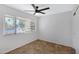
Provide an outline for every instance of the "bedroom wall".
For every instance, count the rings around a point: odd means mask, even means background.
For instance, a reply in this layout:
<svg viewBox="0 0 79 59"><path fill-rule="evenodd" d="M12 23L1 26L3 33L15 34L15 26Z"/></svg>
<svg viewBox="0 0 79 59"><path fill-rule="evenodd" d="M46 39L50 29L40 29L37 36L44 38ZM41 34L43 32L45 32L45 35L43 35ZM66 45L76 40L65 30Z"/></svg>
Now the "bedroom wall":
<svg viewBox="0 0 79 59"><path fill-rule="evenodd" d="M45 40L56 43L65 45L70 46L74 45L72 43L72 11L67 11L69 12L65 12L57 14L46 16L41 17L39 20L39 38L43 39L44 40Z"/></svg>
<svg viewBox="0 0 79 59"><path fill-rule="evenodd" d="M72 20L73 24L73 28L72 26L73 32L73 45L76 50L76 54L77 52L79 55L79 9L78 9L76 14L73 18L73 22ZM73 11L74 13L74 10Z"/></svg>
<svg viewBox="0 0 79 59"><path fill-rule="evenodd" d="M8 35L3 35L3 23L4 15L8 15L6 14L18 17L19 16L29 18L33 20L35 20L37 26L38 28L37 21L38 18L28 14L26 14L18 10L11 8L8 7L4 5L0 5L0 53L4 53L11 50L16 48L27 43L28 43L33 40L37 39L38 35L37 37L37 31L35 32L23 34L18 34L14 35L16 34Z"/></svg>

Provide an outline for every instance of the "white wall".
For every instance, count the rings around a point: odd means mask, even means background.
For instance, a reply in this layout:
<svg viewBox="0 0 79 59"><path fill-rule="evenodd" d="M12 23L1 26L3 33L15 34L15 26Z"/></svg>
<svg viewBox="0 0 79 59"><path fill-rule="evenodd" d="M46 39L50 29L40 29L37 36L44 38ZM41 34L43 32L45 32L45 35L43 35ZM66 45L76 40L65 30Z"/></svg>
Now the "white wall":
<svg viewBox="0 0 79 59"><path fill-rule="evenodd" d="M36 22L37 18L31 15L23 13L23 12L10 8L4 5L0 5L0 53L4 53L12 49L16 49L15 48L27 43L28 43L33 40L37 39L38 35L37 37L37 31L33 33L20 34L16 34L15 36L15 34L9 35L4 36L3 33L3 23L4 15L8 15L7 14L18 17L19 16L29 18L33 20L35 20L37 26L37 20Z"/></svg>
<svg viewBox="0 0 79 59"><path fill-rule="evenodd" d="M51 15L42 17L39 19L38 18L28 14L26 14L20 11L16 10L12 8L6 7L8 6L0 5L0 53L4 53L11 50L16 48L27 43L31 42L33 40L37 39L39 36L40 39L47 40L48 41L57 43L69 46L72 46L72 12L71 11L58 14ZM4 15L7 15L5 14L14 15L12 16L17 16L26 17L36 21L37 29L37 31L33 33L19 34L13 35L15 34L4 36L3 33L3 21ZM75 39L74 41L74 45L78 50L77 46L78 48L78 42L75 41L78 39ZM76 22L78 21L78 16L75 17L77 17L77 21ZM78 27L77 25L76 29ZM39 23L39 28L38 26Z"/></svg>
<svg viewBox="0 0 79 59"><path fill-rule="evenodd" d="M72 11L68 11L70 12L66 12L58 14L51 15L42 17L39 19L39 35L40 33L39 38L40 38L44 40L46 40L52 42L61 44L69 46L72 46Z"/></svg>
<svg viewBox="0 0 79 59"><path fill-rule="evenodd" d="M76 53L79 53L79 8L77 12L77 14L72 18L74 18L72 22L73 22L73 29L72 27L73 31L72 34L73 32L73 45L76 50Z"/></svg>

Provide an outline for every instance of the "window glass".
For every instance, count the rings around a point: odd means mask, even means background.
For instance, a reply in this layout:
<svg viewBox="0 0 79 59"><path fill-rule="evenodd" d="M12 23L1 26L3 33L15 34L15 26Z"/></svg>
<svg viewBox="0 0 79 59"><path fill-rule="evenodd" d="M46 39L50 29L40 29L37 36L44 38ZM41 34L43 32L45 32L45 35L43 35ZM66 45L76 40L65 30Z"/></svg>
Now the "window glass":
<svg viewBox="0 0 79 59"><path fill-rule="evenodd" d="M16 21L16 33L22 33L33 32L31 31L35 30L35 26L33 21L32 23L32 20L25 18L17 18Z"/></svg>
<svg viewBox="0 0 79 59"><path fill-rule="evenodd" d="M10 17L6 16L4 21L5 23L5 33L10 34L11 33L15 33L15 18L14 17Z"/></svg>

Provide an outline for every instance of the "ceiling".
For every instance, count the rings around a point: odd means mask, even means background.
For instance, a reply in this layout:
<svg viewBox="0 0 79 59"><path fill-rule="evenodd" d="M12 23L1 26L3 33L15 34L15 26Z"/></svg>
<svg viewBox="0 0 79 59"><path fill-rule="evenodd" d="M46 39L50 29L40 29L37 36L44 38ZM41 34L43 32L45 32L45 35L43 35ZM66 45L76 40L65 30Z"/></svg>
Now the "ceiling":
<svg viewBox="0 0 79 59"><path fill-rule="evenodd" d="M73 6L75 5L71 4L36 4L34 5L39 6L39 9L46 8L46 7L50 7L50 9L43 12L47 13L45 14L39 14L41 13L35 15L38 16L43 16L47 15L56 14L69 11L73 10ZM18 10L22 11L26 13L33 14L34 12L34 10L32 6L30 5L32 4L6 4L6 6L8 6L12 8L14 8ZM28 11L30 10L31 10L33 11ZM25 11L26 9L27 11Z"/></svg>

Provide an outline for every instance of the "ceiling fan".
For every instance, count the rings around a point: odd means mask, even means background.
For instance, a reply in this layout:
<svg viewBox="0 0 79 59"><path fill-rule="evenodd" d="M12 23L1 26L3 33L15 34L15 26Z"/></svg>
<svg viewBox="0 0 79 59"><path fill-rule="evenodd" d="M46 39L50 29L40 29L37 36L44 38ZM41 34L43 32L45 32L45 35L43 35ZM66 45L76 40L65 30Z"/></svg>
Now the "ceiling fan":
<svg viewBox="0 0 79 59"><path fill-rule="evenodd" d="M39 6L35 6L35 4L31 4L31 5L34 9L34 11L32 10L27 10L29 11L25 10L25 11L29 12L28 11L32 12L30 11L34 12L33 16L34 15L37 13L45 14L46 13L42 12L51 8L47 7L42 9L39 9Z"/></svg>
<svg viewBox="0 0 79 59"><path fill-rule="evenodd" d="M79 5L78 5L74 13L73 12L73 16L75 16L77 12L78 8L79 10Z"/></svg>

